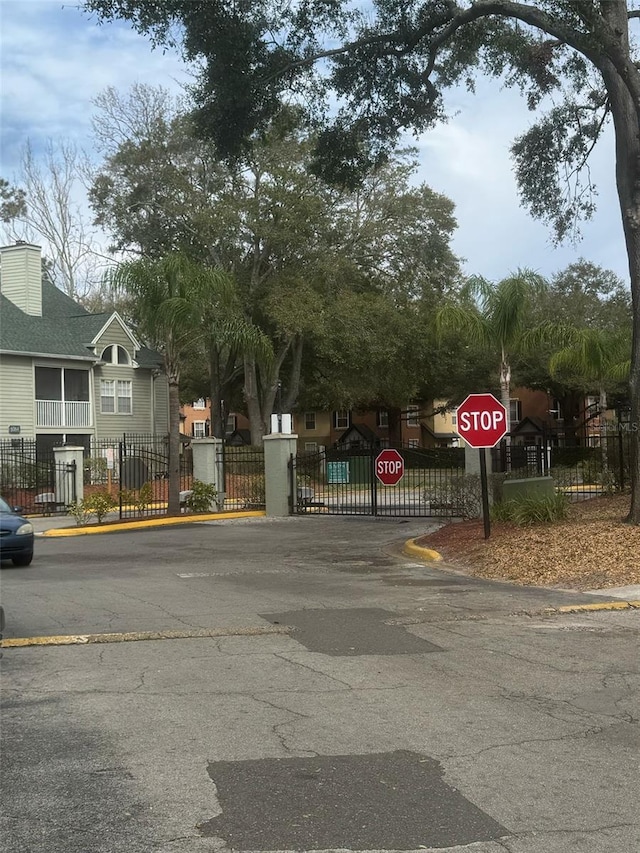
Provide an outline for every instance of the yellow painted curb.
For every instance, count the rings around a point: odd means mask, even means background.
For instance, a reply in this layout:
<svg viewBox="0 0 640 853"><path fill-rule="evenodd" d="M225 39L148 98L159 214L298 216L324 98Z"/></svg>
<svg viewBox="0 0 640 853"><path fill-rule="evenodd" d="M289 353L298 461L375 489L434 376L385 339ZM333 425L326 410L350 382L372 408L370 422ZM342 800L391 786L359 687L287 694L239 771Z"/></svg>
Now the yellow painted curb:
<svg viewBox="0 0 640 853"><path fill-rule="evenodd" d="M0 648L11 648L37 646L49 646L98 644L156 640L235 637L235 636L252 637L289 634L291 630L288 626L260 626L232 629L204 629L177 631L143 632L46 636L6 639L0 642Z"/></svg>
<svg viewBox="0 0 640 853"><path fill-rule="evenodd" d="M406 541L403 547L403 553L408 556L412 556L423 560L432 561L442 561L442 556L437 551L417 545L415 539Z"/></svg>
<svg viewBox="0 0 640 853"><path fill-rule="evenodd" d="M178 516L165 518L154 518L114 524L106 524L102 526L86 527L53 528L41 534L46 537L62 537L109 533L121 531L208 521L245 518L264 517L265 511L243 511L241 512L217 513Z"/></svg>
<svg viewBox="0 0 640 853"><path fill-rule="evenodd" d="M640 601L636 600L629 601L623 600L618 601L614 601L593 603L580 605L570 605L557 608L551 608L546 612L565 613L590 612L632 609L636 609L640 608Z"/></svg>

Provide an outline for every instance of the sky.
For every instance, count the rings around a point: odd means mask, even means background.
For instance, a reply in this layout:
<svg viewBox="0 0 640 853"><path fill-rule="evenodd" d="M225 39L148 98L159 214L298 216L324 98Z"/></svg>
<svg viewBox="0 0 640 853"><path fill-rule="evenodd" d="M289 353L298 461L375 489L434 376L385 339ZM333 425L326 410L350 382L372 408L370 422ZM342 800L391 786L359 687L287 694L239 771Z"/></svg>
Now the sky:
<svg viewBox="0 0 640 853"><path fill-rule="evenodd" d="M455 202L458 225L452 248L464 261L464 271L496 281L525 266L549 277L581 257L615 272L628 282L628 269L614 181L613 140L611 130L595 150L591 166L592 177L598 187L597 214L583 227L581 242L554 247L549 227L533 220L519 202L509 154L510 143L535 120L516 91L500 89L494 81L481 81L475 96L461 90L448 93L446 102L453 119L410 143L418 145L420 166L416 177ZM0 0L0 175L10 181L17 173L21 147L28 138L36 155L43 150L48 140L71 140L92 155L91 117L93 99L109 85L125 92L135 83L159 85L178 91L191 78L177 54L151 49L149 42L122 22L99 25L76 6L59 0Z"/></svg>

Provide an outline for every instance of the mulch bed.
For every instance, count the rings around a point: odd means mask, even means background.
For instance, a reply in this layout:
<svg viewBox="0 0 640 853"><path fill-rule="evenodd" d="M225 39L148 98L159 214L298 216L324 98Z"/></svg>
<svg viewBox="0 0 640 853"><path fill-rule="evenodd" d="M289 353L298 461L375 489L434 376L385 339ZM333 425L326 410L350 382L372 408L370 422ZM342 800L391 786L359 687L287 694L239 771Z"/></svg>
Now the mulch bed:
<svg viewBox="0 0 640 853"><path fill-rule="evenodd" d="M504 522L492 523L490 540L484 541L482 521L452 522L432 534L419 538L418 544L437 550L447 562L475 576L509 580L521 584L555 586L584 590L640 584L640 528L623 523L629 508L629 497L624 495L591 499L571 505L568 521L523 527Z"/></svg>

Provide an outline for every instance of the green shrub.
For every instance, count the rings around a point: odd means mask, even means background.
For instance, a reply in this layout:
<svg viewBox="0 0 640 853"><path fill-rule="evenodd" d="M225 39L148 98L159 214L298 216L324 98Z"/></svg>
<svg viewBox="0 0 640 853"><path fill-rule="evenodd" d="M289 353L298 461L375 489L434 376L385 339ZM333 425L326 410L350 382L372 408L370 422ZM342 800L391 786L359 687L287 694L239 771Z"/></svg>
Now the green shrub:
<svg viewBox="0 0 640 853"><path fill-rule="evenodd" d="M83 502L85 506L92 514L96 516L98 523L101 523L105 516L116 508L118 504L112 495L105 491L99 491L86 498Z"/></svg>
<svg viewBox="0 0 640 853"><path fill-rule="evenodd" d="M17 459L3 464L0 468L0 492L14 488L27 489L43 487L50 482L51 470L51 465L47 463L37 463L26 460Z"/></svg>
<svg viewBox="0 0 640 853"><path fill-rule="evenodd" d="M70 504L67 509L68 514L72 516L76 521L76 525L81 526L87 524L90 519L94 514L93 510L87 505L86 501L82 500L80 501L75 501Z"/></svg>
<svg viewBox="0 0 640 853"><path fill-rule="evenodd" d="M443 478L440 482L432 483L425 491L423 497L425 501L430 503L433 508L440 508L448 511L454 516L464 518L477 518L481 516L482 500L481 478L479 474L461 474ZM491 474L488 479L488 487L490 499L496 500L500 498L504 474Z"/></svg>
<svg viewBox="0 0 640 853"><path fill-rule="evenodd" d="M191 490L191 494L186 500L186 505L189 510L195 513L203 513L210 512L217 498L218 493L214 485L205 483L194 479Z"/></svg>
<svg viewBox="0 0 640 853"><path fill-rule="evenodd" d="M566 519L568 514L569 502L566 496L560 492L556 494L537 497L529 497L497 503L493 505L491 512L492 519L496 521L509 521L521 526L555 523Z"/></svg>
<svg viewBox="0 0 640 853"><path fill-rule="evenodd" d="M153 500L153 488L151 482L147 481L142 486L135 497L133 501L138 513L142 514L146 511Z"/></svg>

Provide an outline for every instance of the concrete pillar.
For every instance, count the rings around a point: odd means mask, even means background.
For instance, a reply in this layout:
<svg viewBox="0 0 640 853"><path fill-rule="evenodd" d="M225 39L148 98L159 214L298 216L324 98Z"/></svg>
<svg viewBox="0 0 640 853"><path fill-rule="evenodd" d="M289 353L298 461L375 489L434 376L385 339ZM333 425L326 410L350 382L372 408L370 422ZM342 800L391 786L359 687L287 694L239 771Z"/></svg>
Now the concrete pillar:
<svg viewBox="0 0 640 853"><path fill-rule="evenodd" d="M218 510L223 510L225 495L223 460L223 440L218 438L193 439L191 443L193 456L193 474L194 478L204 483L213 485L218 493L216 501Z"/></svg>
<svg viewBox="0 0 640 853"><path fill-rule="evenodd" d="M489 448L480 449L471 447L465 444L465 475L474 475L480 478L480 454L484 452L485 456L488 484L488 493L489 505L493 504L492 485L491 476L493 471L492 456L492 450ZM482 506L480 498L480 492L478 492L479 517L483 518Z"/></svg>
<svg viewBox="0 0 640 853"><path fill-rule="evenodd" d="M79 503L83 498L83 474L84 448L76 446L66 446L62 447L54 447L55 471L55 502L57 506L65 507L75 500Z"/></svg>
<svg viewBox="0 0 640 853"><path fill-rule="evenodd" d="M485 456L488 476L492 473L492 456L491 449L487 448L482 450L465 445L465 474L480 475L480 453L484 452Z"/></svg>
<svg viewBox="0 0 640 853"><path fill-rule="evenodd" d="M274 433L263 437L265 464L265 491L266 515L270 517L283 517L291 515L290 500L291 481L289 467L291 456L297 453L297 435L291 434Z"/></svg>

